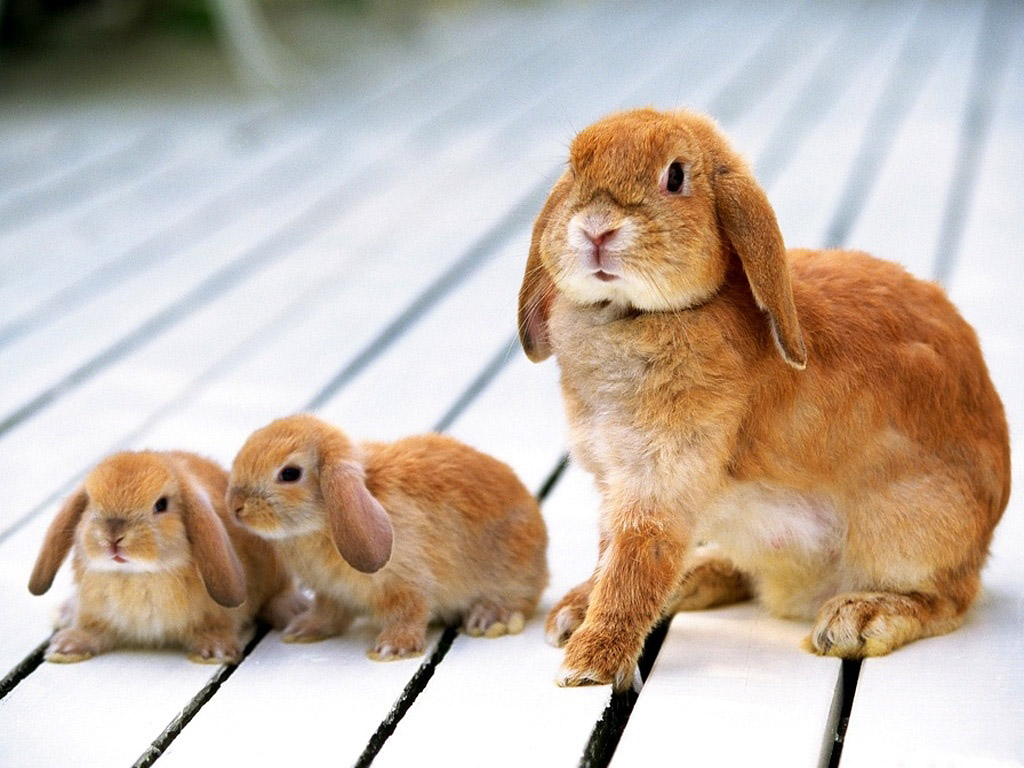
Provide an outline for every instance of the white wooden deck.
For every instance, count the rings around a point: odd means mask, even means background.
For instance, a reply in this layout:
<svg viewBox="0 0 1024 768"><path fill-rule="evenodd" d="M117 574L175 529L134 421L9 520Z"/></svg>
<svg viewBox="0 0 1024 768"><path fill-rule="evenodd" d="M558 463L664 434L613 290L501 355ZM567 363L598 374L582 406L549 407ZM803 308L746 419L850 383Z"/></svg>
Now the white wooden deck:
<svg viewBox="0 0 1024 768"><path fill-rule="evenodd" d="M588 477L572 466L558 474L566 445L554 362L532 366L513 343L516 296L532 220L576 130L612 109L631 105L688 106L710 111L754 163L791 245L861 247L942 282L979 333L1020 453L1024 448L1024 201L1024 5L1005 1L619 3L597 1L453 6L426 14L422 30L388 37L372 24L296 15L281 36L323 52L311 83L276 98L238 96L220 59L155 44L126 52L0 62L0 677L0 766L230 765L551 765L1006 766L1024 764L1024 502L1016 493L995 538L982 597L962 630L856 666L810 656L798 645L808 626L772 619L753 604L678 616L653 636L643 666L653 665L642 693L611 698L607 688L559 689L552 682L562 653L543 644L540 616L519 636L487 641L437 629L424 659L386 664L366 660L367 631L309 646L283 645L274 632L260 637L237 667L207 668L172 652L115 652L75 666L40 664L52 612L71 586L66 569L44 599L30 596L25 585L44 531L60 500L100 457L122 447L191 448L228 463L249 432L276 416L311 407L357 436L385 438L441 428L511 463L530 487L543 491L552 577L542 610L590 572L596 555L596 496Z"/></svg>

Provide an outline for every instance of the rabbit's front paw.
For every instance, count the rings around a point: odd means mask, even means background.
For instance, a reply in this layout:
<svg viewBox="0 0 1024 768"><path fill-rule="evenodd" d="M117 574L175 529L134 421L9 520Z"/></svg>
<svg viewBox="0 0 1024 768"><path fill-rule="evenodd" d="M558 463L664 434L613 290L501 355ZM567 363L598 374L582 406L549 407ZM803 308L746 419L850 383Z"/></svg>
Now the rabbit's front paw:
<svg viewBox="0 0 1024 768"><path fill-rule="evenodd" d="M379 636L373 649L368 652L368 656L375 661L392 661L422 655L425 647L425 632L423 627L403 627L386 628Z"/></svg>
<svg viewBox="0 0 1024 768"><path fill-rule="evenodd" d="M68 628L59 631L54 635L45 652L44 657L46 661L56 663L72 663L86 660L103 651L95 637L84 631L74 628Z"/></svg>
<svg viewBox="0 0 1024 768"><path fill-rule="evenodd" d="M243 657L243 646L237 637L227 633L215 633L201 636L193 640L190 648L189 659L195 663L212 664L237 663Z"/></svg>
<svg viewBox="0 0 1024 768"><path fill-rule="evenodd" d="M620 635L592 626L581 626L572 636L566 645L565 658L556 679L557 685L565 687L611 683L616 691L624 691L640 681L637 665L638 651L626 645Z"/></svg>
<svg viewBox="0 0 1024 768"><path fill-rule="evenodd" d="M498 637L508 634L517 634L522 631L525 625L525 617L522 612L500 606L488 601L482 601L475 604L469 611L463 621L464 632L468 635L476 637L482 636L492 638Z"/></svg>

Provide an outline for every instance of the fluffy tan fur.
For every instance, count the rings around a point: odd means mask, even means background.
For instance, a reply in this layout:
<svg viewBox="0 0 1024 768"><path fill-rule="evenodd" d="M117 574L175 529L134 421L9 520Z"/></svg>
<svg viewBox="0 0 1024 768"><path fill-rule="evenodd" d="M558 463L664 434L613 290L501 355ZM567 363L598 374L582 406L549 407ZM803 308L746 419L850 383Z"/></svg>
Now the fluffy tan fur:
<svg viewBox="0 0 1024 768"><path fill-rule="evenodd" d="M143 452L113 454L93 469L79 490L66 501L50 528L29 583L34 594L46 592L69 549L74 546L72 562L76 591L62 613L62 624L47 648L46 659L55 662L79 661L120 646L174 646L186 648L195 662L217 663L238 661L256 615L281 626L307 607L273 550L264 542L235 524L224 509L227 472L212 461L185 452Z"/></svg>
<svg viewBox="0 0 1024 768"><path fill-rule="evenodd" d="M594 475L602 496L601 555L593 578L568 594L548 617L548 637L567 646L560 682L629 684L645 634L662 613L744 598L751 588L769 609L782 616L816 620L808 644L817 653L848 657L884 654L914 639L955 629L978 591L980 568L1010 492L1009 435L1002 405L988 376L975 334L936 285L915 279L899 267L858 252L784 250L774 214L754 178L707 118L692 114L637 110L612 116L583 131L571 145L570 164L538 219L520 297L520 334L532 360L557 355L575 459ZM686 168L688 184L677 194L665 189L665 170L674 162ZM598 221L606 237L576 236L580 223Z"/></svg>
<svg viewBox="0 0 1024 768"><path fill-rule="evenodd" d="M285 629L284 640L295 642L315 641L343 632L357 614L367 614L382 627L370 657L385 660L422 653L430 620L462 621L467 632L492 636L519 631L536 606L547 580L546 553L547 533L536 501L507 465L441 434L410 437L391 443L352 443L340 430L309 415L300 414L275 421L252 435L234 459L228 502L242 524L273 542L285 561L315 594L314 606ZM346 495L332 495L324 479L346 484ZM379 520L365 525L360 517L376 518L383 510L390 532L385 536Z"/></svg>

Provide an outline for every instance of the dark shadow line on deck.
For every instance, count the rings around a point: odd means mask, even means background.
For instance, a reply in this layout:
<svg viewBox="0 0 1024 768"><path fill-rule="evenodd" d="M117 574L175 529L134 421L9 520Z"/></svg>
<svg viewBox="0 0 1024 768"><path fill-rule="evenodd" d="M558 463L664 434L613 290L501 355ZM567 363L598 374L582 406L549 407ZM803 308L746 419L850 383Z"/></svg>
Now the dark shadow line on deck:
<svg viewBox="0 0 1024 768"><path fill-rule="evenodd" d="M226 680L232 676L239 666L269 631L269 625L259 624L253 637L244 649L242 659L237 663L223 665L193 698L178 716L174 718L148 749L133 764L133 768L148 768L160 757L205 704L213 697Z"/></svg>
<svg viewBox="0 0 1024 768"><path fill-rule="evenodd" d="M437 668L451 647L458 633L457 627L448 626L444 631L433 653L417 670L400 695L392 709L370 739L366 747L354 764L355 768L364 768L371 764L387 740L392 735L398 724L408 711L429 682Z"/></svg>
<svg viewBox="0 0 1024 768"><path fill-rule="evenodd" d="M435 427L436 431L442 432L446 431L476 397L480 395L505 367L519 348L518 336L513 336L503 343L495 355L489 360L480 373L441 418Z"/></svg>
<svg viewBox="0 0 1024 768"><path fill-rule="evenodd" d="M603 768L609 765L640 694L632 688L626 691L611 694L609 701L600 719L595 726L585 747L579 764L580 768ZM667 635L671 622L671 615L660 620L647 636L638 664L641 681L647 679Z"/></svg>
<svg viewBox="0 0 1024 768"><path fill-rule="evenodd" d="M823 752L821 765L831 768L839 768L845 737L850 719L862 665L862 659L843 659L841 663L840 683L838 691L838 706L833 713L834 721L831 726L832 738L830 742L825 745L828 749L827 753Z"/></svg>
<svg viewBox="0 0 1024 768"><path fill-rule="evenodd" d="M43 663L45 651L49 644L52 635L39 645L6 675L0 682L0 701L6 696L21 682L31 674Z"/></svg>

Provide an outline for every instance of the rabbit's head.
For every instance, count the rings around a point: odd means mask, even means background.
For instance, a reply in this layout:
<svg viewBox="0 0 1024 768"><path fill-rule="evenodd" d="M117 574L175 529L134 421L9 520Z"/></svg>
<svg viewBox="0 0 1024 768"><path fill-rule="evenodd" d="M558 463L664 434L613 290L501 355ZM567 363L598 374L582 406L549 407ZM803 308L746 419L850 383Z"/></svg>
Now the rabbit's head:
<svg viewBox="0 0 1024 768"><path fill-rule="evenodd" d="M733 256L738 257L758 306L766 312L780 355L794 368L803 368L807 358L794 304L784 244L772 208L751 173L708 118L686 112L664 112L644 108L612 115L582 130L571 144L568 167L555 185L536 222L519 300L520 341L531 360L540 361L552 353L546 323L555 292L580 306L609 303L640 312L682 311L712 299L723 285Z"/></svg>
<svg viewBox="0 0 1024 768"><path fill-rule="evenodd" d="M92 470L81 487L64 503L49 529L30 581L30 589L35 595L46 592L73 543L77 544L84 569L125 573L174 571L195 562L210 595L223 606L239 606L246 597L244 574L223 525L215 511L211 491L189 473L183 464L167 454L152 452L127 452L111 455Z"/></svg>
<svg viewBox="0 0 1024 768"><path fill-rule="evenodd" d="M369 573L380 570L390 558L393 534L389 516L366 487L363 469L352 444L342 432L310 415L299 414L274 421L250 436L234 460L228 493L228 506L240 523L256 534L269 539L293 537L324 531L330 535L342 557L355 569Z"/></svg>

